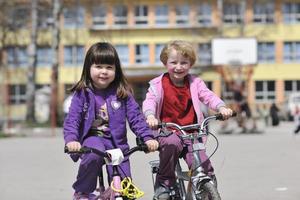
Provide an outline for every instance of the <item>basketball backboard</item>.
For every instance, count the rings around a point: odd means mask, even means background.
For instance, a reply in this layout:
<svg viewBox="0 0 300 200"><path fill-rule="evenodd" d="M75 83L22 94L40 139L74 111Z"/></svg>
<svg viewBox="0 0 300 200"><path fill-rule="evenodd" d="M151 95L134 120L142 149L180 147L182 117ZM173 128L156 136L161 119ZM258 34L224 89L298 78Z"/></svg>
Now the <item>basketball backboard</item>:
<svg viewBox="0 0 300 200"><path fill-rule="evenodd" d="M232 66L232 67L236 66L255 65L257 62L257 42L256 38L214 38L216 39L212 39L211 46L212 44L212 64L215 65L221 65Z"/></svg>

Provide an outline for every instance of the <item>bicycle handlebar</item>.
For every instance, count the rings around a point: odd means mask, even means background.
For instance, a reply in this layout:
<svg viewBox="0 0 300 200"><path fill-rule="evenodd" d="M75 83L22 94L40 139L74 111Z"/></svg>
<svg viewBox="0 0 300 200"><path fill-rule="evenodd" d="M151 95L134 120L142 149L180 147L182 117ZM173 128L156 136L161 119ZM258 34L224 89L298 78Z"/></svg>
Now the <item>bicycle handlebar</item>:
<svg viewBox="0 0 300 200"><path fill-rule="evenodd" d="M225 120L220 112L216 114L211 116L206 117L202 122L201 124L196 123L196 124L187 125L181 126L175 123L171 122L163 122L158 124L158 128L166 128L170 127L174 128L179 131L185 136L189 136L188 135L186 132L186 131L194 129L198 129L199 131L199 132L198 136L205 135L206 135L205 130L205 126L209 121L214 120ZM237 114L238 113L234 111L231 117L235 117Z"/></svg>
<svg viewBox="0 0 300 200"><path fill-rule="evenodd" d="M78 151L69 151L68 147L66 145L64 148L64 153L72 154L76 153L81 154L90 153L94 153L105 158L110 158L110 154L106 152L101 151L97 149L89 147L80 147L82 148ZM148 152L148 148L146 144L139 138L136 139L137 146L134 147L123 153L124 156L128 156L137 151L144 151L145 153Z"/></svg>

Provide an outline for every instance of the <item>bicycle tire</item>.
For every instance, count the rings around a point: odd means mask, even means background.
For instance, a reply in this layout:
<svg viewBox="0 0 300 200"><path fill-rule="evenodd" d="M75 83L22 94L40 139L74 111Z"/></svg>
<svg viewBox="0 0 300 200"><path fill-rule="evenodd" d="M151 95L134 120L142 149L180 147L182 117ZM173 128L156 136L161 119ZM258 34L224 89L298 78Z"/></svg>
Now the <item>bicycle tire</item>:
<svg viewBox="0 0 300 200"><path fill-rule="evenodd" d="M199 194L197 196L197 200L221 200L220 194L219 193L217 189L214 184L211 183L211 182L207 182L203 184L202 183L199 189L197 190L199 190Z"/></svg>

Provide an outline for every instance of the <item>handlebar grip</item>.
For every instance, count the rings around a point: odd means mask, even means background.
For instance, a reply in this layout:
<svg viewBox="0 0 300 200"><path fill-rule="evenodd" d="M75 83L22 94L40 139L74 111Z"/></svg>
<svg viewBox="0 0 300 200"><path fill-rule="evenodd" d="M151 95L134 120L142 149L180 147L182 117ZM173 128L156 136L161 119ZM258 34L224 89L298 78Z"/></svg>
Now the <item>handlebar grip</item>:
<svg viewBox="0 0 300 200"><path fill-rule="evenodd" d="M69 153L69 150L67 146L65 146L64 149L64 153Z"/></svg>
<svg viewBox="0 0 300 200"><path fill-rule="evenodd" d="M145 143L141 137L137 137L136 140L136 144L139 148L140 150L145 152L145 153L149 152L148 147Z"/></svg>
<svg viewBox="0 0 300 200"><path fill-rule="evenodd" d="M164 122L160 122L159 124L158 122L157 128L162 128L166 126L166 123Z"/></svg>
<svg viewBox="0 0 300 200"><path fill-rule="evenodd" d="M220 113L218 113L214 116L216 116L216 120L224 120L222 114ZM232 117L233 117L237 116L237 112L235 111L234 110L231 116Z"/></svg>
<svg viewBox="0 0 300 200"><path fill-rule="evenodd" d="M83 154L86 153L91 153L92 151L92 150L86 147L80 147L82 148L78 151L70 151L66 145L64 148L64 153L70 154L77 153Z"/></svg>

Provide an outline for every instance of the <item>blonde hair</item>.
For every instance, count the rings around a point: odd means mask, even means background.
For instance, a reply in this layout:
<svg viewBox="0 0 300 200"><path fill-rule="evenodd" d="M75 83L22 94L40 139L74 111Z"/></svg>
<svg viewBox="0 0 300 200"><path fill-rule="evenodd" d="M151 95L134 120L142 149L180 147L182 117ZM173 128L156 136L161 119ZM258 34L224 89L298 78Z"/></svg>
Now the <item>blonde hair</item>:
<svg viewBox="0 0 300 200"><path fill-rule="evenodd" d="M163 64L166 65L170 53L173 49L175 50L183 56L189 59L191 63L191 66L193 66L196 60L196 53L194 48L192 44L189 42L181 40L174 40L167 43L162 50L160 55L160 59Z"/></svg>

